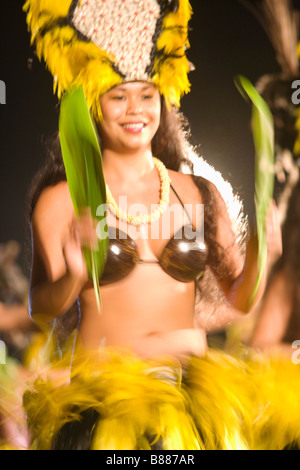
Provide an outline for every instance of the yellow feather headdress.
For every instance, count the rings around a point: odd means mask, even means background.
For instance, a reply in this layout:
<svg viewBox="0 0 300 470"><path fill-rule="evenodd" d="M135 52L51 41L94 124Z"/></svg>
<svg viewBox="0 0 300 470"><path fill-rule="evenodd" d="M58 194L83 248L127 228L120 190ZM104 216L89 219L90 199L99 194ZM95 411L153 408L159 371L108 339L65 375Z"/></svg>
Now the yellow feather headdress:
<svg viewBox="0 0 300 470"><path fill-rule="evenodd" d="M190 90L188 75L190 64L186 56L186 50L189 46L188 37L188 25L192 12L189 0L36 0L27 0L23 8L27 13L27 21L39 60L43 59L54 78L54 90L60 98L64 91L82 85L88 104L96 118L101 116L99 98L112 87L124 82L140 80L151 81L165 98L168 105L179 106L181 97Z"/></svg>

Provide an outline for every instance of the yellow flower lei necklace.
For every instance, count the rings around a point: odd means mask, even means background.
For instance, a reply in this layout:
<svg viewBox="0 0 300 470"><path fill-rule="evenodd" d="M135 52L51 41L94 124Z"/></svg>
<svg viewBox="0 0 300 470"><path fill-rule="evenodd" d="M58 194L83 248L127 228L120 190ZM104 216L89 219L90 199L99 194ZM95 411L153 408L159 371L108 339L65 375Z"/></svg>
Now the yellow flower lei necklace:
<svg viewBox="0 0 300 470"><path fill-rule="evenodd" d="M162 214L166 211L169 204L170 186L170 180L167 169L163 163L157 158L153 157L153 163L159 174L161 186L160 189L161 195L159 203L157 209L156 209L148 215L142 215L136 216L127 214L119 208L117 204L112 195L108 185L106 185L106 189L107 203L111 212L113 213L115 217L130 224L137 226L145 224L149 224L159 219Z"/></svg>

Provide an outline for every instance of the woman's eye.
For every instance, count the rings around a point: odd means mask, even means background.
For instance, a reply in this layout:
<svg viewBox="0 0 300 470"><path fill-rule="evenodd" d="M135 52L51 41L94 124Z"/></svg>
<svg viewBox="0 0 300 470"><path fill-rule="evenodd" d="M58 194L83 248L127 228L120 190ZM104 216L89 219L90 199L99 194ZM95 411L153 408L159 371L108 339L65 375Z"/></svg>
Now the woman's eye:
<svg viewBox="0 0 300 470"><path fill-rule="evenodd" d="M147 100L152 99L152 95L148 94L150 95L142 95L142 99L145 100Z"/></svg>
<svg viewBox="0 0 300 470"><path fill-rule="evenodd" d="M121 101L125 99L125 97L121 95L115 95L117 96L113 96L112 99L117 101Z"/></svg>

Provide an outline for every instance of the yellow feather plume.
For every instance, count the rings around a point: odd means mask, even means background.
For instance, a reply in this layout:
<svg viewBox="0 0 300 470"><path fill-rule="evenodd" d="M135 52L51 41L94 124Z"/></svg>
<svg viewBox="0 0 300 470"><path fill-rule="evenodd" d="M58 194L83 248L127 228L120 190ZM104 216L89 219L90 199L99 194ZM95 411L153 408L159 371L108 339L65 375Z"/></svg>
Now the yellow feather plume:
<svg viewBox="0 0 300 470"><path fill-rule="evenodd" d="M48 68L53 76L54 82L53 89L59 99L66 90L82 85L89 105L95 118L101 120L101 112L99 99L106 91L122 82L122 77L113 69L114 57L99 48L91 42L81 40L74 29L61 20L66 20L71 4L71 0L27 0L23 8L27 13L27 23L32 36L31 42L35 44L38 58L45 61ZM190 84L188 80L189 65L185 53L189 45L187 34L187 25L192 13L192 9L188 0L179 0L179 6L176 13L170 12L165 15L161 34L158 40L157 47L158 55L155 60L153 74L148 77L158 88L161 94L165 96L167 103L179 107L181 97L190 90Z"/></svg>

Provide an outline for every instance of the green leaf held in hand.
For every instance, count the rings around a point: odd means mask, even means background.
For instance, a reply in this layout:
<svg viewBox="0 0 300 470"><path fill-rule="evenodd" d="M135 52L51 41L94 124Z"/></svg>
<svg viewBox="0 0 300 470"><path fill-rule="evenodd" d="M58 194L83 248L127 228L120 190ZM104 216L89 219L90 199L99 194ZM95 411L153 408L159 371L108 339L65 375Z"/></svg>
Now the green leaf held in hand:
<svg viewBox="0 0 300 470"><path fill-rule="evenodd" d="M255 161L255 200L258 246L258 275L251 301L255 298L267 260L266 217L273 197L275 173L274 174L275 155L274 132L274 126L272 114L267 104L254 87L249 80L242 76L236 77L236 85L244 97L252 102L252 129L256 156Z"/></svg>
<svg viewBox="0 0 300 470"><path fill-rule="evenodd" d="M68 185L76 215L79 215L81 211L90 208L92 218L96 217L98 207L106 205L106 187L103 173L101 152L98 140L96 128L91 118L82 86L65 94L62 99L61 104L59 123L59 128L61 147ZM109 241L107 233L106 213L103 209L103 215L97 228L98 240L98 249L83 247L83 252L89 275L93 281L98 307L101 311L101 300L99 282L104 269Z"/></svg>

